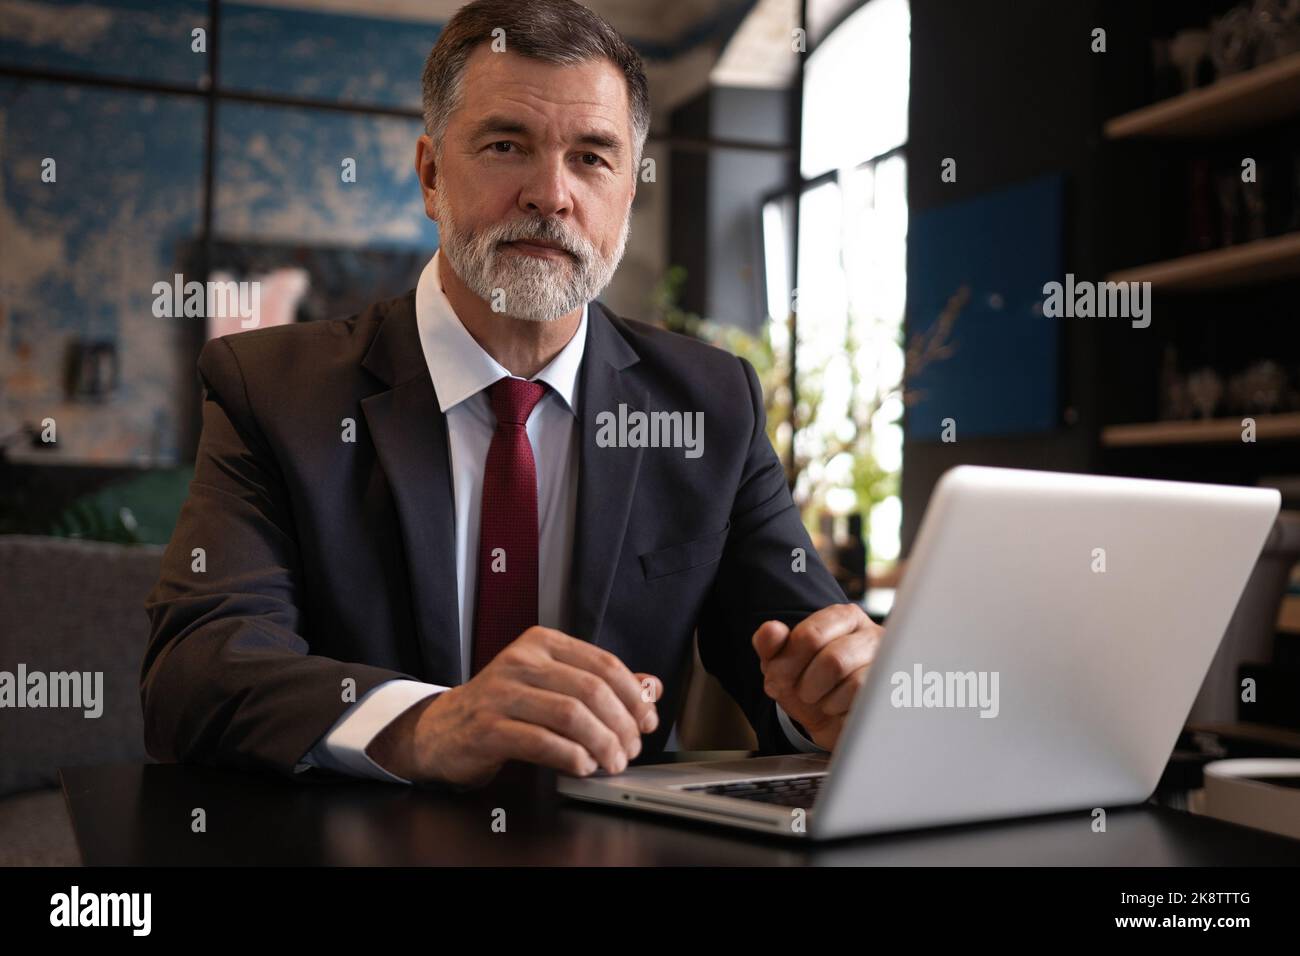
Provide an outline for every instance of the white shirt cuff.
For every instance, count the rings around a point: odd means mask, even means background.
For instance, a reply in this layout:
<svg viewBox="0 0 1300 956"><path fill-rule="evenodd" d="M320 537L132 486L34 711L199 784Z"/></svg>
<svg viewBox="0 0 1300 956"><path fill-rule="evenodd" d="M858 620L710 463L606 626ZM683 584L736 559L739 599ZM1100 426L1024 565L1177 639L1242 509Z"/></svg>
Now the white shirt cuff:
<svg viewBox="0 0 1300 956"><path fill-rule="evenodd" d="M776 704L778 719L782 729L792 744L802 752L809 753L830 753L825 749L819 746L800 733L794 726L792 721L779 704Z"/></svg>
<svg viewBox="0 0 1300 956"><path fill-rule="evenodd" d="M369 757L365 750L378 734L400 715L420 701L451 688L412 680L394 679L375 686L345 712L322 738L293 769L298 773L315 766L354 776L410 784L411 781L391 773Z"/></svg>

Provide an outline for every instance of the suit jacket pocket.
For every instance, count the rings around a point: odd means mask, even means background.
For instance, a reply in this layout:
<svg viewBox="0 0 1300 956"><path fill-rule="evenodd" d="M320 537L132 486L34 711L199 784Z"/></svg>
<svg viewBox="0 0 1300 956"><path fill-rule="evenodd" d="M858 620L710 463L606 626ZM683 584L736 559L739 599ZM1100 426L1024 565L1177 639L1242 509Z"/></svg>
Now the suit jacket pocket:
<svg viewBox="0 0 1300 956"><path fill-rule="evenodd" d="M729 521L723 529L698 538L639 555L646 580L658 578L715 562L721 559L730 525Z"/></svg>

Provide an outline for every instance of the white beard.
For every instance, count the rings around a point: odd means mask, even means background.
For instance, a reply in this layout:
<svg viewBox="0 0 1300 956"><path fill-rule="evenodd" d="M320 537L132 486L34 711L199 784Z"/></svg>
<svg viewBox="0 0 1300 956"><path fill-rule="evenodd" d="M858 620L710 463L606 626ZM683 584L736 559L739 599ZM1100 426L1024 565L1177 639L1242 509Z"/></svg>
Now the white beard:
<svg viewBox="0 0 1300 956"><path fill-rule="evenodd" d="M617 249L606 259L589 240L558 220L530 219L489 226L474 234L457 229L441 190L434 195L441 250L461 280L493 309L515 318L531 321L555 321L597 297L608 285L623 256L630 228L630 210L624 221ZM543 258L502 249L502 243L520 239L533 239L560 244L571 254L565 258Z"/></svg>

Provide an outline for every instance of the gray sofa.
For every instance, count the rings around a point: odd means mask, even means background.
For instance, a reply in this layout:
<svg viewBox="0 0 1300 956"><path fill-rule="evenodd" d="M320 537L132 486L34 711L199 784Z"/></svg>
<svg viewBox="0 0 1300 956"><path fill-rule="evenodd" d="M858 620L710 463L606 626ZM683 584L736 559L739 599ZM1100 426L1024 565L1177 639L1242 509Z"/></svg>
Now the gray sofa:
<svg viewBox="0 0 1300 956"><path fill-rule="evenodd" d="M150 759L144 749L138 678L148 632L142 601L158 577L162 547L143 545L130 546L59 538L0 535L0 670L15 674L20 663L30 672L102 672L102 714L88 719L81 708L0 709L0 865L80 865L79 858L58 780L58 768Z"/></svg>

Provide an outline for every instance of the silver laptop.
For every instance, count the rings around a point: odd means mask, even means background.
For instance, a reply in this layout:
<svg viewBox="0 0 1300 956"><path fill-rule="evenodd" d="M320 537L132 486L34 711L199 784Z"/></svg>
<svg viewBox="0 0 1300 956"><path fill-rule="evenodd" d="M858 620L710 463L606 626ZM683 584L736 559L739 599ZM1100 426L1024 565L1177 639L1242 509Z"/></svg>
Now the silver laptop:
<svg viewBox="0 0 1300 956"><path fill-rule="evenodd" d="M575 798L798 837L824 839L920 827L1142 803L1153 792L1281 504L1276 490L965 466L943 475L927 509L876 660L852 708L834 753L632 767L617 775L559 778L559 791Z"/></svg>

